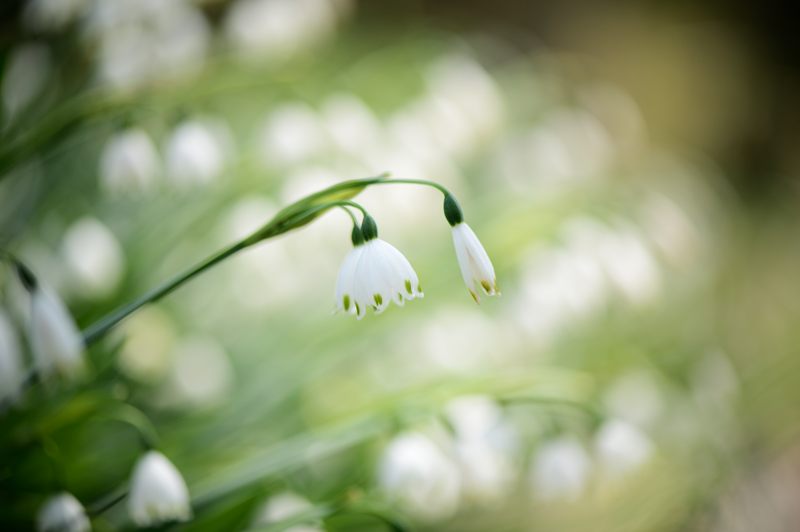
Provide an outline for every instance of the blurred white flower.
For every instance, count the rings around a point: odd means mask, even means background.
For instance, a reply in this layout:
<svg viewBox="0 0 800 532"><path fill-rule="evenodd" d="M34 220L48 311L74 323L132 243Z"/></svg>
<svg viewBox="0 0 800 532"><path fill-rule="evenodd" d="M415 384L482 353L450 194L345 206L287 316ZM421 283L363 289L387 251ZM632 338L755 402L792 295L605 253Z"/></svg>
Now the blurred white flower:
<svg viewBox="0 0 800 532"><path fill-rule="evenodd" d="M361 320L365 315L367 307L372 307L377 314L383 312L392 300L401 307L405 301L423 297L417 274L403 254L391 245L375 236L354 247L345 258L339 272L336 289L336 303L338 310L355 315Z"/></svg>
<svg viewBox="0 0 800 532"><path fill-rule="evenodd" d="M84 26L84 33L89 45L99 48L99 77L117 89L135 89L156 80L173 79L194 74L203 66L211 35L209 25L201 11L187 1L135 0L105 0L94 3Z"/></svg>
<svg viewBox="0 0 800 532"><path fill-rule="evenodd" d="M481 288L486 295L492 296L498 294L496 278L494 268L483 246L468 224L461 222L452 226L452 233L456 254L463 279L471 295L476 302L481 301L478 294Z"/></svg>
<svg viewBox="0 0 800 532"><path fill-rule="evenodd" d="M264 57L274 60L283 60L296 53L316 44L331 34L335 27L341 11L335 4L341 4L343 0L239 0L232 5L225 20L225 32L228 39L245 57Z"/></svg>
<svg viewBox="0 0 800 532"><path fill-rule="evenodd" d="M0 408L5 400L14 401L18 396L25 378L23 367L21 350L18 337L10 319L4 309L0 308Z"/></svg>
<svg viewBox="0 0 800 532"><path fill-rule="evenodd" d="M551 341L563 329L577 320L588 317L602 308L612 294L610 283L596 249L599 242L607 236L608 229L590 218L579 216L568 220L561 232L562 246L533 246L524 263L517 307L525 312L516 312L516 319L530 334L531 340L544 345Z"/></svg>
<svg viewBox="0 0 800 532"><path fill-rule="evenodd" d="M19 46L11 50L7 58L6 66L2 78L2 97L6 118L6 124L10 122L36 98L44 87L52 65L52 59L49 49L43 44L33 43Z"/></svg>
<svg viewBox="0 0 800 532"><path fill-rule="evenodd" d="M517 469L510 456L501 450L493 446L488 442L475 439L455 442L455 455L458 461L462 477L463 495L467 500L481 502L491 502L496 501L508 494L515 480Z"/></svg>
<svg viewBox="0 0 800 532"><path fill-rule="evenodd" d="M89 5L90 0L30 0L26 6L23 15L26 24L35 30L60 30L84 13Z"/></svg>
<svg viewBox="0 0 800 532"><path fill-rule="evenodd" d="M174 354L174 363L171 381L168 387L178 400L197 407L212 406L218 404L224 400L233 382L233 371L228 356L223 348L215 341L209 338L188 338L177 345Z"/></svg>
<svg viewBox="0 0 800 532"><path fill-rule="evenodd" d="M68 377L77 377L82 373L85 365L84 356L84 343L79 329L62 300L48 288L37 282L32 286L26 286L30 295L30 319L28 329L29 340L37 370L44 376L58 374Z"/></svg>
<svg viewBox="0 0 800 532"><path fill-rule="evenodd" d="M395 112L388 120L386 126L386 145L382 150L380 146L367 146L368 161L374 168L392 168L392 174L398 177L417 177L421 175L436 175L439 182L445 184L452 184L457 181L460 175L451 158L438 144L426 120L426 111L412 108Z"/></svg>
<svg viewBox="0 0 800 532"><path fill-rule="evenodd" d="M65 233L62 245L62 254L76 284L75 292L85 298L101 298L112 294L122 278L125 267L122 248L114 235L103 223L96 219L85 217L73 223Z"/></svg>
<svg viewBox="0 0 800 532"><path fill-rule="evenodd" d="M650 300L661 291L661 272L657 261L646 242L640 234L637 228L626 223L620 223L616 229L605 233L595 243L594 252L602 265L606 273L622 294L633 304L643 304Z"/></svg>
<svg viewBox="0 0 800 532"><path fill-rule="evenodd" d="M162 454L157 451L148 451L137 463L133 472L128 500L128 508L130 516L137 525L141 527L151 526L171 521L187 521L192 515L188 489L182 476L172 463Z"/></svg>
<svg viewBox="0 0 800 532"><path fill-rule="evenodd" d="M135 192L142 192L152 189L161 170L159 156L148 134L143 130L136 128L131 128L115 134L106 144L103 150L100 161L100 183L104 190L113 194Z"/></svg>
<svg viewBox="0 0 800 532"><path fill-rule="evenodd" d="M271 525L296 516L314 507L307 499L295 493L286 491L272 496L268 499L257 513L253 525ZM306 525L297 525L282 529L288 532L320 532L324 529L318 526Z"/></svg>
<svg viewBox="0 0 800 532"><path fill-rule="evenodd" d="M701 236L697 225L685 208L665 194L651 193L647 199L641 204L641 211L642 225L648 237L655 245L667 260L676 266L684 266L691 269L695 263L696 257L701 247Z"/></svg>
<svg viewBox="0 0 800 532"><path fill-rule="evenodd" d="M514 462L518 442L515 430L504 418L502 410L493 400L485 396L463 396L449 402L446 407L447 417L455 432L454 449L461 471L464 496L472 500L482 502L496 500L508 493L516 477L517 468Z"/></svg>
<svg viewBox="0 0 800 532"><path fill-rule="evenodd" d="M452 53L439 59L426 71L425 78L431 98L433 113L428 117L433 118L434 129L437 133L437 137L447 142L443 137L448 124L462 124L462 131L455 136L458 140L454 144L451 140L448 147L456 153L464 153L497 130L502 120L503 110L502 97L496 83L481 65L468 55L460 53Z"/></svg>
<svg viewBox="0 0 800 532"><path fill-rule="evenodd" d="M592 468L591 460L583 445L577 440L571 437L563 437L543 444L536 450L530 474L531 487L536 498L543 500L551 500L558 499L575 500L582 496L586 488Z"/></svg>
<svg viewBox="0 0 800 532"><path fill-rule="evenodd" d="M538 198L548 193L557 193L593 179L603 179L616 155L608 132L601 122L589 112L581 109L562 108L549 111L539 120L534 128L518 133L512 132L505 141L498 155L498 172L508 181L522 191L534 191Z"/></svg>
<svg viewBox="0 0 800 532"><path fill-rule="evenodd" d="M379 465L378 476L379 486L394 500L413 516L426 521L435 521L447 518L455 512L458 506L461 489L460 477L457 465L453 461L432 439L422 433L410 432L395 437L384 452Z"/></svg>
<svg viewBox="0 0 800 532"><path fill-rule="evenodd" d="M37 532L88 532L91 528L90 522L82 505L73 495L67 492L63 492L49 498L38 511L36 522Z"/></svg>
<svg viewBox="0 0 800 532"><path fill-rule="evenodd" d="M366 151L374 151L381 145L383 132L382 127L378 119L371 109L355 94L341 93L328 97L321 108L325 126L337 148L355 157L361 159Z"/></svg>
<svg viewBox="0 0 800 532"><path fill-rule="evenodd" d="M309 105L299 102L294 102L281 105L273 110L268 116L260 134L260 155L262 163L266 168L296 164L306 162L326 148L327 142L326 133L318 115Z"/></svg>
<svg viewBox="0 0 800 532"><path fill-rule="evenodd" d="M217 179L223 171L227 156L227 133L221 125L208 120L193 119L182 122L175 128L166 145L166 156L167 174L174 184L178 186L205 185Z"/></svg>
<svg viewBox="0 0 800 532"><path fill-rule="evenodd" d="M641 466L650 459L654 451L652 443L649 438L633 425L622 420L612 419L604 423L596 435L594 445L601 471L609 478L615 478L623 476Z"/></svg>

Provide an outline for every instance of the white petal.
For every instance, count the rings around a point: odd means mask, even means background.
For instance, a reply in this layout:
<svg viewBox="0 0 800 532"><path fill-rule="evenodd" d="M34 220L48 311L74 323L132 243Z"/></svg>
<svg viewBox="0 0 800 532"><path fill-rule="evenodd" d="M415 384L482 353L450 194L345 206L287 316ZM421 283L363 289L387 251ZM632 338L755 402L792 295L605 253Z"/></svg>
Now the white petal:
<svg viewBox="0 0 800 532"><path fill-rule="evenodd" d="M354 298L354 286L356 267L364 248L363 246L357 246L351 250L344 260L340 269L337 281L336 292L336 305L338 310L350 313L355 313ZM344 299L345 295L349 298L347 308L345 308Z"/></svg>
<svg viewBox="0 0 800 532"><path fill-rule="evenodd" d="M368 242L363 245L364 249L360 257L355 271L354 288L354 295L357 306L357 318L362 320L365 315L367 307L371 305L371 296L370 269L373 258L374 250L373 242Z"/></svg>
<svg viewBox="0 0 800 532"><path fill-rule="evenodd" d="M465 228L465 224L461 223L452 228L453 241L459 266L464 282L468 288L472 289L473 283L473 278L468 253L466 247Z"/></svg>
<svg viewBox="0 0 800 532"><path fill-rule="evenodd" d="M495 272L487 253L471 228L465 223L460 223L452 228L453 239L455 250L463 280L475 300L479 301L478 293L481 287L486 294L493 295L497 294Z"/></svg>
<svg viewBox="0 0 800 532"><path fill-rule="evenodd" d="M401 254L397 250L387 243L380 240L375 240L376 258L375 269L381 273L381 295L382 299L381 312L393 300L403 302L402 291L403 278L397 263L397 256ZM400 297L397 296L399 292Z"/></svg>
<svg viewBox="0 0 800 532"><path fill-rule="evenodd" d="M470 257L474 265L479 281L487 281L493 286L495 283L495 274L493 266L489 257L483 246L475 234L469 226L464 223L466 240L467 240L467 249Z"/></svg>
<svg viewBox="0 0 800 532"><path fill-rule="evenodd" d="M83 357L84 346L81 335L74 320L61 300L53 293L43 287L37 287L32 294L31 303L31 319L29 329L30 341L37 367L44 374L49 374L55 372L70 376L76 376L82 371L84 362Z"/></svg>
<svg viewBox="0 0 800 532"><path fill-rule="evenodd" d="M191 516L191 510L188 489L183 478L173 464L162 454L156 451L149 451L136 464L132 477L128 503L128 509L131 517L138 526L149 526L169 521L187 521Z"/></svg>
<svg viewBox="0 0 800 532"><path fill-rule="evenodd" d="M404 255L398 250L384 241L379 241L383 249L387 259L391 261L394 274L394 281L392 285L393 291L399 292L404 299L413 299L416 297L422 297L418 278L416 273L411 265Z"/></svg>

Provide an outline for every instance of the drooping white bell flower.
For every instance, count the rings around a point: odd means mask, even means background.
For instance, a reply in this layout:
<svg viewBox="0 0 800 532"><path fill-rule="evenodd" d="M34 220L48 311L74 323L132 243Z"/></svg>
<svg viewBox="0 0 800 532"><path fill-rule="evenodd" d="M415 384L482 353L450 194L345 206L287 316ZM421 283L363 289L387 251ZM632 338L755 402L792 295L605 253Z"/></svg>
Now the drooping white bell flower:
<svg viewBox="0 0 800 532"><path fill-rule="evenodd" d="M464 282L476 303L480 301L479 292L481 288L485 294L490 296L499 294L494 268L483 246L471 228L463 220L463 216L460 207L451 194L445 194L444 209L445 216L452 228L453 240L457 258Z"/></svg>
<svg viewBox="0 0 800 532"><path fill-rule="evenodd" d="M77 377L84 371L84 343L76 323L63 302L56 293L40 283L26 267L18 263L17 270L23 285L30 295L30 320L28 328L29 340L36 368L42 376L57 374L68 377Z"/></svg>
<svg viewBox="0 0 800 532"><path fill-rule="evenodd" d="M403 254L391 245L377 237L377 228L373 219L367 215L362 225L362 229L354 228L353 235L354 248L345 258L339 272L336 290L336 304L338 310L356 315L359 320L365 316L367 307L372 307L377 314L383 312L392 300L401 307L406 300L424 297L416 272Z"/></svg>
<svg viewBox="0 0 800 532"><path fill-rule="evenodd" d="M0 410L2 410L2 404L7 400L14 401L19 394L24 378L20 347L17 335L13 327L4 310L0 307Z"/></svg>
<svg viewBox="0 0 800 532"><path fill-rule="evenodd" d="M37 515L36 526L38 532L87 532L91 530L90 522L82 505L73 495L67 492L63 492L49 498L41 507Z"/></svg>
<svg viewBox="0 0 800 532"><path fill-rule="evenodd" d="M450 517L458 508L462 487L458 466L445 450L427 435L419 432L409 432L396 436L385 450L380 462L378 473L378 483L389 498L395 501L408 513L421 520L431 522Z"/></svg>
<svg viewBox="0 0 800 532"><path fill-rule="evenodd" d="M180 473L170 461L161 453L157 451L148 451L136 464L132 477L128 503L128 510L131 517L138 526L149 526L171 521L186 521L192 517L188 488Z"/></svg>

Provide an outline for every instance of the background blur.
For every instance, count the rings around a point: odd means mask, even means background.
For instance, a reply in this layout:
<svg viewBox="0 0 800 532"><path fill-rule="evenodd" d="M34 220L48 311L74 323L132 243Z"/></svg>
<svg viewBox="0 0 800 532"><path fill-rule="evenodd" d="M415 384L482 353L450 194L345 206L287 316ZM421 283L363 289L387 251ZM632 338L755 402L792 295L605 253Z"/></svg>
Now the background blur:
<svg viewBox="0 0 800 532"><path fill-rule="evenodd" d="M349 248L349 220L335 211L306 228L242 253L136 315L89 353L94 371L86 384L29 389L20 402L0 414L0 520L3 529L28 529L44 497L65 487L87 506L124 487L141 448L133 430L108 420L108 410L134 404L154 422L164 451L187 479L196 514L185 530L283 529L293 514L335 501L347 500L422 530L788 531L800 529L800 238L800 156L799 43L793 17L771 2L601 2L273 0L34 0L2 2L0 49L0 245L22 256L68 303L81 327L262 224L282 205L339 180L379 174L438 180L453 190L495 263L503 296L475 305L462 285L439 195L421 187L377 187L359 197L376 218L383 237L404 251L420 275L426 298L361 321L331 314L337 267ZM387 526L366 511L295 524L293 530L382 530ZM27 311L13 276L2 270L3 307L21 329ZM131 528L122 503L93 520L95 530Z"/></svg>

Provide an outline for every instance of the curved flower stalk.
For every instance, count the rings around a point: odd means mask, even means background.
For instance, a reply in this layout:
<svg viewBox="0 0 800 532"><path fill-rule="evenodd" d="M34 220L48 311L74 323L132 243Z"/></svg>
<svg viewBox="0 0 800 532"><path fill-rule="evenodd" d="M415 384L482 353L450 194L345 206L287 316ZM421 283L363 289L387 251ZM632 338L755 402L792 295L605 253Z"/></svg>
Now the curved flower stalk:
<svg viewBox="0 0 800 532"><path fill-rule="evenodd" d="M248 247L306 225L334 207L357 207L366 214L359 235L353 237L355 248L342 264L337 283L336 308L363 318L367 307L372 307L380 314L392 300L399 305L410 299L423 297L416 273L403 255L396 248L377 238L377 228L372 218L351 199L369 186L380 184L417 184L435 188L445 194L445 216L453 228L454 242L463 278L474 299L479 302L478 292L482 289L486 295L498 295L494 269L486 252L472 230L465 224L458 204L447 189L432 181L408 179L389 180L387 173L375 177L345 181L310 195L282 209L267 223L248 237L222 250L129 303L117 309L85 330L83 336L84 343L88 346L129 315L145 305L158 300L201 273Z"/></svg>
<svg viewBox="0 0 800 532"><path fill-rule="evenodd" d="M382 174L371 178L348 180L329 187L306 197L282 209L267 223L248 237L209 257L205 260L172 278L133 301L119 308L86 329L83 334L83 342L88 345L99 339L118 323L143 306L160 299L191 279L242 250L261 242L307 225L328 210L345 204L368 186L385 180L389 174Z"/></svg>
<svg viewBox="0 0 800 532"><path fill-rule="evenodd" d="M27 267L17 262L16 267L20 280L30 296L30 319L28 327L29 340L33 354L36 368L40 375L44 377L55 374L71 378L80 376L85 368L83 340L76 323L61 299L47 287L41 285Z"/></svg>
<svg viewBox="0 0 800 532"><path fill-rule="evenodd" d="M451 226L454 245L461 273L466 286L476 303L481 302L478 293L481 289L488 296L499 295L494 267L486 251L472 229L463 220L463 215L459 206L452 194L446 193L444 201L444 210L446 219Z"/></svg>
<svg viewBox="0 0 800 532"><path fill-rule="evenodd" d="M377 238L377 227L373 218L366 214L361 228L354 226L352 236L354 248L345 258L339 272L336 289L336 304L338 310L351 314L355 314L359 320L365 316L367 307L372 307L377 315L382 313L392 301L401 306L408 300L424 297L416 272L403 254L389 243Z"/></svg>
<svg viewBox="0 0 800 532"><path fill-rule="evenodd" d="M91 525L83 506L71 493L63 492L49 498L42 506L37 515L36 526L37 532L87 532L91 530Z"/></svg>
<svg viewBox="0 0 800 532"><path fill-rule="evenodd" d="M188 489L184 480L177 468L160 452L151 450L138 460L133 473L128 502L128 508L131 518L137 525L142 527L151 526L171 521L187 521L192 515Z"/></svg>

